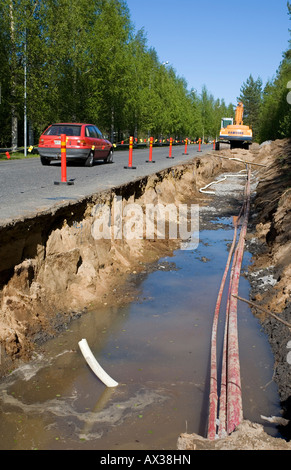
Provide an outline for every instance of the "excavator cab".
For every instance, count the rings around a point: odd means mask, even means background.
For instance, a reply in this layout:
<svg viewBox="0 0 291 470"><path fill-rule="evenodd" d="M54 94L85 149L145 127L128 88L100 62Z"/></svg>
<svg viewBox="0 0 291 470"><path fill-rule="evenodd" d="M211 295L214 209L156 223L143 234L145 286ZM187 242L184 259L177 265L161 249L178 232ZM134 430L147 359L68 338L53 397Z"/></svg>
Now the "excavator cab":
<svg viewBox="0 0 291 470"><path fill-rule="evenodd" d="M222 118L221 123L221 129L224 129L222 128L226 129L228 125L233 125L233 118Z"/></svg>

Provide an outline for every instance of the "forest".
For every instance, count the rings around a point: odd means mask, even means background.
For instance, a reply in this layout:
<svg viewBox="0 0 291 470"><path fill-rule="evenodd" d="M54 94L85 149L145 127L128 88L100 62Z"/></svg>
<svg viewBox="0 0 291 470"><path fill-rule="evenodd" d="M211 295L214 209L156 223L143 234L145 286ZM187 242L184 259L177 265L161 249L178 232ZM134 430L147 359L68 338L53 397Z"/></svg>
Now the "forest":
<svg viewBox="0 0 291 470"><path fill-rule="evenodd" d="M187 138L195 140L200 137L206 141L218 137L221 117L234 115L234 103L226 104L224 99L213 97L205 84L199 94L195 88L189 89L186 80L178 75L174 67L159 60L156 50L148 46L145 30L135 30L126 1L122 0L38 0L2 0L0 7L0 147L16 148L23 145L24 128L28 129L28 145L36 143L41 132L52 122L93 122L114 143L126 140L131 134L139 139L146 139L151 135L157 138L169 136L179 139ZM242 99L245 106L245 123L252 126L256 141L286 137L291 135L291 123L288 85L291 91L291 40L288 50L283 53L282 61L272 80L263 88L261 79L250 76L242 85L238 99ZM291 6L287 1L287 12L291 20Z"/></svg>

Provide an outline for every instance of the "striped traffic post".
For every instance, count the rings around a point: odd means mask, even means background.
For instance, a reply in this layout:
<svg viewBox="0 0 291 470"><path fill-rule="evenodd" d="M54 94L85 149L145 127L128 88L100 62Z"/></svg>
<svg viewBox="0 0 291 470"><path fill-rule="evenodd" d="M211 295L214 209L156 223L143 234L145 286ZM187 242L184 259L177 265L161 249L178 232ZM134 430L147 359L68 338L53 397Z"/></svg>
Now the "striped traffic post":
<svg viewBox="0 0 291 470"><path fill-rule="evenodd" d="M149 156L149 160L146 160L147 163L154 163L156 162L152 160L153 144L153 139L154 141L153 137L150 137L150 145Z"/></svg>
<svg viewBox="0 0 291 470"><path fill-rule="evenodd" d="M66 136L67 135L63 134L61 136L61 181L62 183L66 183L67 181L67 177L66 158Z"/></svg>
<svg viewBox="0 0 291 470"><path fill-rule="evenodd" d="M137 168L132 166L133 152L133 137L131 136L129 140L129 157L128 166L123 167L126 169L135 169Z"/></svg>
<svg viewBox="0 0 291 470"><path fill-rule="evenodd" d="M188 140L186 137L185 144L185 150L183 154L184 155L188 155L187 150Z"/></svg>
<svg viewBox="0 0 291 470"><path fill-rule="evenodd" d="M198 152L201 152L201 138L199 138L199 147Z"/></svg>
<svg viewBox="0 0 291 470"><path fill-rule="evenodd" d="M169 156L166 158L175 158L173 157L172 156L172 152L173 138L170 138L170 143L169 152Z"/></svg>
<svg viewBox="0 0 291 470"><path fill-rule="evenodd" d="M75 184L72 181L68 182L67 179L67 162L66 139L66 135L62 133L61 138L61 182L56 182L53 184L58 185L71 185Z"/></svg>

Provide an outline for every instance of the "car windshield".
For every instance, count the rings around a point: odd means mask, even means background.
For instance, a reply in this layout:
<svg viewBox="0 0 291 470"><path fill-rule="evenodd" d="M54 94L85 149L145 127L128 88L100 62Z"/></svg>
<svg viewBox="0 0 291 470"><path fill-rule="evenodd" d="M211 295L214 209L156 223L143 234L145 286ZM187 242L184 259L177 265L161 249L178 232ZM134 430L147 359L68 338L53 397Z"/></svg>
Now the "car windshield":
<svg viewBox="0 0 291 470"><path fill-rule="evenodd" d="M77 125L53 125L47 129L44 133L44 135L54 135L59 136L63 134L64 134L68 136L80 136L81 134L81 126Z"/></svg>

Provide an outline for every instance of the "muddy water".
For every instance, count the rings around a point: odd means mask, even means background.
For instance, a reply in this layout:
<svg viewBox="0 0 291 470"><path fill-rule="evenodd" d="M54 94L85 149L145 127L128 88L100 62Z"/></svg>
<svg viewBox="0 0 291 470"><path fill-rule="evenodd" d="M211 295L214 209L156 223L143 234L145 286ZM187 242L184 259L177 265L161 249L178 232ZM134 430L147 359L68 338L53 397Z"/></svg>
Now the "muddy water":
<svg viewBox="0 0 291 470"><path fill-rule="evenodd" d="M164 450L175 449L180 432L197 433L205 437L207 424L210 336L216 298L227 257L227 250L233 235L231 219L222 219L220 228L213 224L213 230L201 230L199 248L175 251L173 257L160 260L154 272L137 281L139 292L138 300L122 308L108 308L90 313L72 323L69 330L47 344L31 363L20 368L0 383L1 420L0 425L0 449L100 449L105 450L128 449ZM264 424L260 416L278 415L280 410L276 386L272 383L273 358L266 338L246 304L239 303L239 332L244 418ZM78 347L78 342L85 337L93 353L102 366L119 384L117 388L107 389L89 369ZM248 299L249 284L242 275L239 295ZM266 424L265 429L270 435L278 435L274 425ZM221 313L219 338L221 338L225 319ZM244 270L250 262L250 255L246 253L244 259Z"/></svg>

